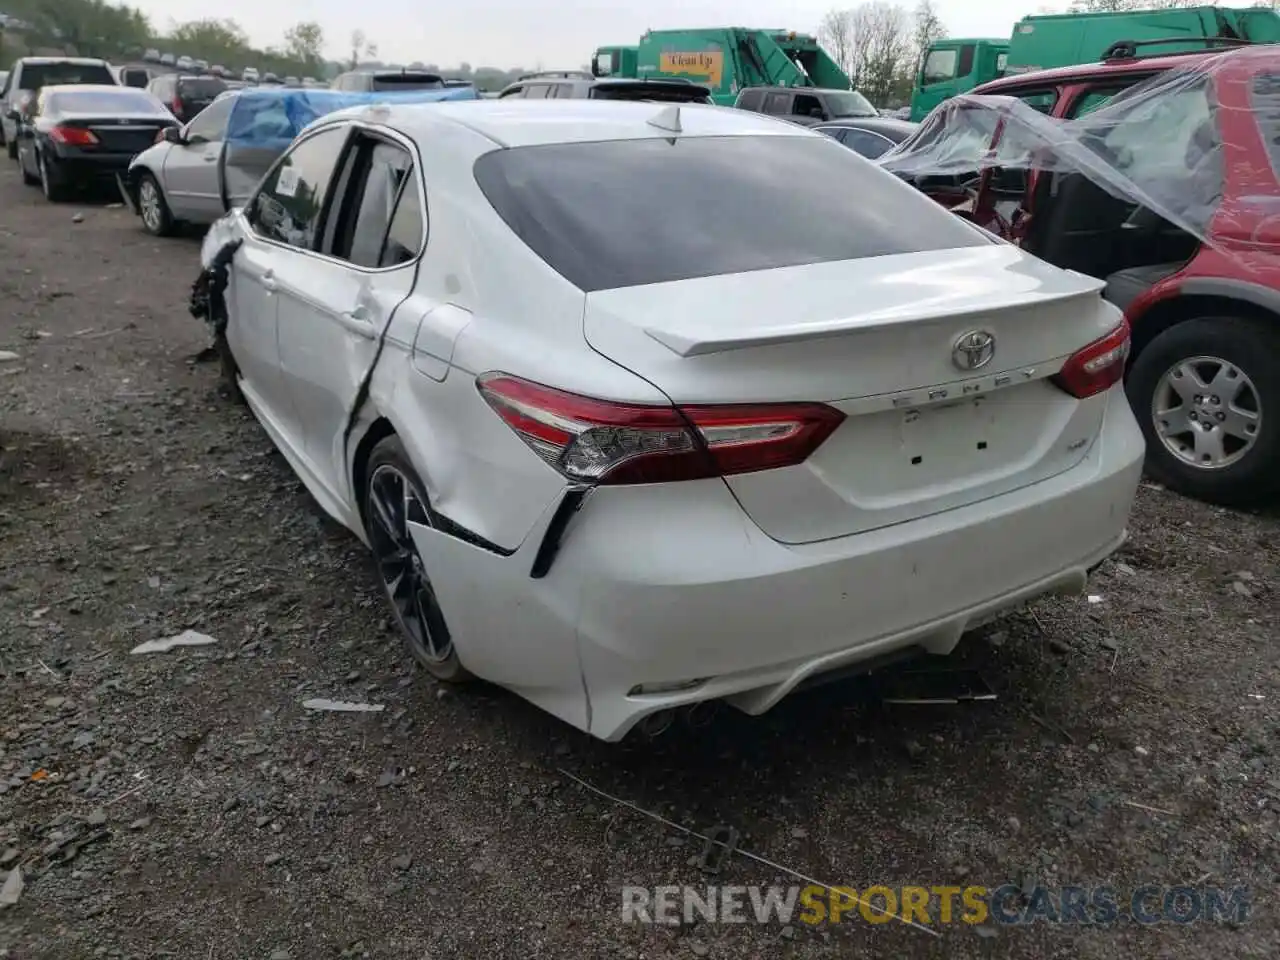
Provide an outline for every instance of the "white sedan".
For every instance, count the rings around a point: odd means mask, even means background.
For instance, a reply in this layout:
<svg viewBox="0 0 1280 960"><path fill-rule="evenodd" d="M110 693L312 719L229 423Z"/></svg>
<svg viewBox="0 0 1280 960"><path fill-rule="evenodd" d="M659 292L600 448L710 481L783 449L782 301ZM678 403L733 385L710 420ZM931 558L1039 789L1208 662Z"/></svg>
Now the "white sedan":
<svg viewBox="0 0 1280 960"><path fill-rule="evenodd" d="M1123 543L1144 445L1121 388L1129 331L1092 279L1053 268L972 226L823 135L745 111L641 103L497 102L356 108L321 118L297 139L244 207L218 223L205 242L205 264L230 263L212 315L227 371L264 427L322 506L369 545L410 652L444 682L476 676L508 687L570 723L609 741L682 707L717 699L758 715L801 685L905 650L949 654L966 630L1038 595L1083 590L1088 573Z"/></svg>

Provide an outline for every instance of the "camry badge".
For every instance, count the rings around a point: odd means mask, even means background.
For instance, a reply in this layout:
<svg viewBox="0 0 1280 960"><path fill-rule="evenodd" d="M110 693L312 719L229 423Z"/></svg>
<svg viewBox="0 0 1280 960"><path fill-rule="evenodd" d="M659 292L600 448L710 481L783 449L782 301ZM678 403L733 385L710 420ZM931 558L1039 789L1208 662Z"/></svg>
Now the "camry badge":
<svg viewBox="0 0 1280 960"><path fill-rule="evenodd" d="M969 371L981 369L991 362L995 354L995 337L989 332L982 330L973 330L962 334L955 341L952 352L952 363L959 369Z"/></svg>

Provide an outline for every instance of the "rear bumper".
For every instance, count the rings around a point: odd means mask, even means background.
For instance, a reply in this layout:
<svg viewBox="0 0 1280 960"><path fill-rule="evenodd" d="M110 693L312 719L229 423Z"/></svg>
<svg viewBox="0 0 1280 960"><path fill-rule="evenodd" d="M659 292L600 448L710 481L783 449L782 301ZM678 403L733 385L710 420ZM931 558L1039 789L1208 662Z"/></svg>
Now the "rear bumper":
<svg viewBox="0 0 1280 960"><path fill-rule="evenodd" d="M118 174L126 173L135 154L131 153L88 153L71 148L59 147L54 149L53 156L57 171L69 180L112 179Z"/></svg>
<svg viewBox="0 0 1280 960"><path fill-rule="evenodd" d="M911 648L949 654L965 631L1003 610L1045 593L1082 591L1089 571L1121 545L1141 469L1144 442L1120 388L1111 391L1103 431L1084 461L1054 478L980 503L871 532L798 547L766 538L746 517L721 480L596 491L571 525L556 563L544 581L527 578L537 536L509 559L489 555L422 527L415 531L465 664L480 675L504 684L603 739L616 740L650 712L710 699L724 699L749 713L760 714L809 679ZM690 684L675 692L636 694L637 687Z"/></svg>

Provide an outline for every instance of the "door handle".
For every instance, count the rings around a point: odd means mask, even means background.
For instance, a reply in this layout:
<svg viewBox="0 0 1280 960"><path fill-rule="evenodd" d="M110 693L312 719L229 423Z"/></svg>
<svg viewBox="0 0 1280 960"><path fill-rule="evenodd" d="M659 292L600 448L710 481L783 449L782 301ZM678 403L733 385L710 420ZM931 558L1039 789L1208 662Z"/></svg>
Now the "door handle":
<svg viewBox="0 0 1280 960"><path fill-rule="evenodd" d="M372 324L369 322L367 309L362 306L358 306L352 310L338 314L338 320L347 330L365 339L373 340L375 336Z"/></svg>
<svg viewBox="0 0 1280 960"><path fill-rule="evenodd" d="M267 293L274 293L277 287L273 271L267 270L262 274L260 282Z"/></svg>

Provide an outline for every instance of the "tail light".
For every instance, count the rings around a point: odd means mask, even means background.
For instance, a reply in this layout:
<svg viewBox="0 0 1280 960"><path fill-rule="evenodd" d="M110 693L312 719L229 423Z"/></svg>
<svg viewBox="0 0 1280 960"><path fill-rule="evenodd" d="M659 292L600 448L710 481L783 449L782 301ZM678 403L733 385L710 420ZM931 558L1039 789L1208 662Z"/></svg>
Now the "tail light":
<svg viewBox="0 0 1280 960"><path fill-rule="evenodd" d="M181 99L175 95L171 102L171 110L174 115L180 119L182 116L183 107Z"/></svg>
<svg viewBox="0 0 1280 960"><path fill-rule="evenodd" d="M679 481L745 473L802 463L844 421L843 413L819 402L748 405L655 406L618 403L571 394L500 373L490 373L477 378L479 392L499 416L543 460L570 479L598 484L632 484Z"/></svg>
<svg viewBox="0 0 1280 960"><path fill-rule="evenodd" d="M68 126L56 126L50 129L50 137L58 143L71 146L89 146L96 145L100 142L97 136L89 130L81 128Z"/></svg>
<svg viewBox="0 0 1280 960"><path fill-rule="evenodd" d="M1107 335L1087 345L1069 358L1054 379L1058 386L1077 398L1083 399L1103 392L1122 380L1130 348L1130 328L1127 320L1122 320L1120 325Z"/></svg>

